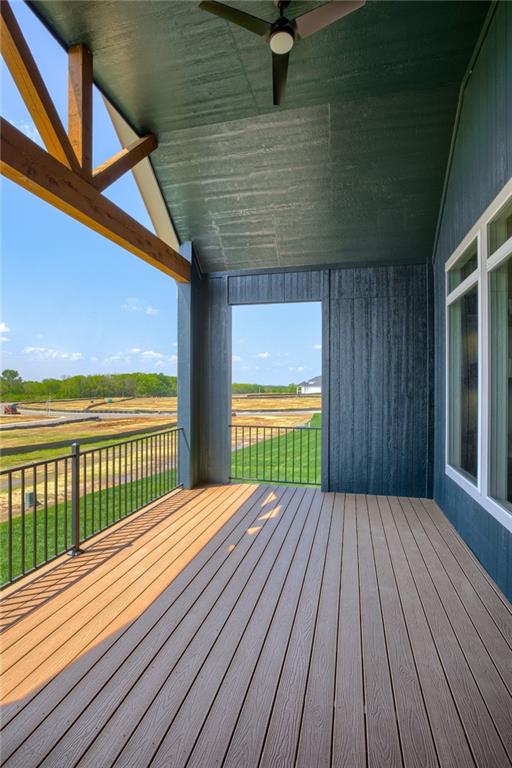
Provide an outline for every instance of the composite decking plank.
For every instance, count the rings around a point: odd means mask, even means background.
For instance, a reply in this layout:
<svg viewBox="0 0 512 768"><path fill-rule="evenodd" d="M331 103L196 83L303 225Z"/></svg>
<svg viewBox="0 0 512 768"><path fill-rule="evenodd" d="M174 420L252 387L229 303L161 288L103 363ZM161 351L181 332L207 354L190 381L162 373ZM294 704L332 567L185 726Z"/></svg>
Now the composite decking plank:
<svg viewBox="0 0 512 768"><path fill-rule="evenodd" d="M503 680L493 662L458 594L454 588L444 568L443 563L426 534L417 513L415 500L408 499L409 503L403 505L404 513L446 614L489 713L500 736L509 759L512 757L512 699ZM512 663L512 653L509 659L509 668ZM421 513L423 507L418 502Z"/></svg>
<svg viewBox="0 0 512 768"><path fill-rule="evenodd" d="M128 599L135 604L145 590L152 587L157 577L166 570L169 548L184 548L188 542L196 539L200 528L205 524L204 514L198 513L185 521L182 526L170 524L162 531L157 543L149 551L143 546L138 547L139 554L143 559L131 568L124 579L115 580L115 575L111 575L112 581L100 599L90 601L85 597L83 604L72 616L72 620L63 625L61 633L55 632L20 659L1 677L5 696L19 698L49 679L92 643L98 643L116 629L116 618L124 611Z"/></svg>
<svg viewBox="0 0 512 768"><path fill-rule="evenodd" d="M296 759L305 692L315 629L318 613L318 603L325 564L327 545L334 501L332 495L324 494L321 513L322 525L320 533L323 548L318 559L312 560L312 567L301 595L277 689L259 763L262 768L267 768L278 765L293 765Z"/></svg>
<svg viewBox="0 0 512 768"><path fill-rule="evenodd" d="M23 623L24 633L19 632L15 625L2 634L2 643L4 658L9 667L39 643L47 638L58 627L67 623L68 619L83 604L86 594L92 603L109 585L114 576L121 578L134 565L141 556L140 548L154 541L171 525L175 527L199 513L202 505L208 503L205 497L199 500L195 498L190 502L186 502L138 541L131 543L127 558L126 551L116 552L110 559L108 568L98 568L86 574L80 581L73 584L53 598L51 613L38 609L25 618ZM94 547L87 547L80 557L79 565L83 567L84 561L95 556ZM226 492L224 489L216 489L215 494L220 500ZM96 546L101 548L101 543Z"/></svg>
<svg viewBox="0 0 512 768"><path fill-rule="evenodd" d="M229 581L208 618L191 639L186 651L171 669L150 705L134 725L130 735L116 759L116 765L134 767L158 764L157 753L163 742L174 755L167 763L171 765L181 762L176 754L190 733L182 714L190 691L194 689L197 676L208 668L211 676L206 675L205 688L202 696L193 696L192 702L196 706L187 712L190 718L199 717L210 706L212 692L208 684L216 690L217 676L223 674L251 617L263 590L277 563L279 569L285 567L293 552L293 537L288 537L290 530L294 530L294 516L304 495L309 493L302 488L284 496L278 515L265 521L261 534L255 537L256 531L251 536L251 542L244 562L245 574ZM93 761L84 764L93 765Z"/></svg>
<svg viewBox="0 0 512 768"><path fill-rule="evenodd" d="M267 507L274 507L274 491L262 487L234 511L232 507L236 500L227 505L225 511L227 521L221 530L212 537L207 528L198 543L202 548L191 561L187 549L182 556L184 567L153 603L104 648L99 644L52 680L37 699L22 711L2 732L2 743L6 757L17 748L34 732L34 741L40 754L48 750L56 740L55 734L62 734L69 724L74 721L124 661L149 633L164 626L166 635L171 626L182 620L214 576L220 579L219 572L229 554L243 536L248 525L254 523ZM76 697L76 686L82 695Z"/></svg>
<svg viewBox="0 0 512 768"><path fill-rule="evenodd" d="M111 690L102 692L93 703L86 715L77 721L77 726L82 730L79 765L97 765L98 761L122 763L124 749L135 766L139 760L144 765L150 760L174 714L178 709L200 667L223 627L234 612L238 621L243 621L244 610L249 610L249 603L243 600L248 583L254 575L254 585L265 579L275 553L280 547L293 518L294 504L288 503L295 495L299 500L303 492L286 489L282 497L282 508L279 514L266 520L254 530L248 529L241 542L230 554L222 578L214 577L174 633L163 637L159 647L151 648L149 654L146 644L137 650L135 669L126 671L121 667L109 686ZM63 759L70 747L76 752L74 735L70 733L70 743L59 744L59 753ZM82 746L89 743L87 751L82 752ZM124 695L119 697L119 688Z"/></svg>
<svg viewBox="0 0 512 768"><path fill-rule="evenodd" d="M359 495L356 498L358 563L359 568L364 687L366 711L367 744L368 762L369 768L386 765L390 768L403 765L397 722L397 714L394 699L386 640L383 626L382 615L369 522L366 497Z"/></svg>
<svg viewBox="0 0 512 768"><path fill-rule="evenodd" d="M163 521L148 537L130 547L128 555L124 553L113 558L109 568L89 573L81 582L74 585L55 599L52 612L48 615L37 610L23 622L24 634L19 632L16 625L4 634L3 661L14 672L17 663L23 662L30 668L30 653L40 656L62 643L66 631L71 635L76 629L80 612L95 610L106 604L116 596L121 584L125 584L138 573L137 566L142 561L146 562L148 546L154 555L157 548L167 541L167 537L180 535L186 525L190 526L202 519L202 506L211 503L206 497L197 504L186 505L176 514ZM7 680L2 679L4 696L8 691ZM223 493L217 497L222 504Z"/></svg>
<svg viewBox="0 0 512 768"><path fill-rule="evenodd" d="M408 634L380 516L379 503L375 496L368 496L367 502L376 571L389 663L396 707L399 732L405 765L415 768L433 768L438 765L438 760Z"/></svg>
<svg viewBox="0 0 512 768"><path fill-rule="evenodd" d="M335 696L333 726L332 764L333 768L362 768L367 765L362 659L359 574L358 569L355 495L346 494L344 506L344 522L338 619L339 624L337 642Z"/></svg>
<svg viewBox="0 0 512 768"><path fill-rule="evenodd" d="M441 768L500 768L512 765L502 743L512 744L511 713L507 643L512 615L509 605L447 521L429 501L358 496L347 495L278 486L208 486L193 492L177 491L91 539L79 559L62 558L6 591L0 615L10 647L9 658L34 686L3 707L2 759L7 768L54 768L163 765L178 768L291 765L354 768L392 766L375 735L399 739L404 766L435 766L428 744L428 728ZM118 596L108 605L100 597L107 591ZM382 679L387 680L387 697L382 698Z"/></svg>
<svg viewBox="0 0 512 768"><path fill-rule="evenodd" d="M226 641L217 646L217 660L210 654L175 721L162 743L153 762L155 768L172 764L186 764L188 768L195 766L218 765L222 763L237 716L240 710L263 644L286 587L289 601L300 591L300 580L304 575L311 551L321 537L318 533L324 523L320 515L322 503L314 493L303 507L298 509L293 524L287 534L286 547L292 550L292 556L283 560L281 566L276 562L259 598L253 613L241 637L240 642L227 666L224 655ZM204 705L212 699L212 706L206 712ZM224 667L226 671L221 683L219 679ZM314 550L321 554L321 545ZM282 558L285 546L278 555Z"/></svg>
<svg viewBox="0 0 512 768"><path fill-rule="evenodd" d="M430 517L425 511L425 505L420 501L412 503L418 519L438 556L440 561L450 580L452 586L462 602L495 665L508 689L512 695L512 650L501 633L496 631L496 626L494 622L489 620L490 616L479 593L479 587L481 580L474 584L468 577ZM512 628L512 615L509 621Z"/></svg>
<svg viewBox="0 0 512 768"><path fill-rule="evenodd" d="M455 701L478 768L493 768L510 765L507 756L489 713L454 633L411 530L408 524L404 509L409 503L407 499L399 499L400 505L393 507L393 513L406 554L412 565L411 569L425 613Z"/></svg>
<svg viewBox="0 0 512 768"><path fill-rule="evenodd" d="M87 750L95 748L95 739L99 738L100 743L108 735L111 721L121 707L126 706L126 700L134 687L137 692L141 687L140 679L154 672L154 658L162 659L167 651L174 650L178 657L186 649L191 637L208 616L215 601L215 582L217 578L220 589L224 581L224 576L228 579L247 551L246 518L244 517L243 535L233 551L230 546L226 547L226 556L218 573L211 564L206 572L211 578L194 580L192 590L184 590L174 603L173 599L161 620L151 624L139 643L117 660L115 647L105 657L99 670L95 666L85 680L90 692L98 691L77 711L74 721L66 722L62 727L62 719L66 714L66 708L61 706L59 714L59 739L55 739L48 763L57 762L64 759L63 755L78 761ZM143 705L143 699L133 696L133 713ZM101 672L101 686L96 684L96 675ZM33 747L37 751L37 739L32 739ZM107 761L107 748L103 757ZM160 669L159 683L163 677ZM113 745L107 740L108 746L112 749Z"/></svg>
<svg viewBox="0 0 512 768"><path fill-rule="evenodd" d="M331 760L334 694L335 687L336 655L338 616L338 602L341 574L344 503L344 496L340 494L335 497L325 564L319 600L319 605L305 695L296 766L303 768L322 768L329 765Z"/></svg>
<svg viewBox="0 0 512 768"><path fill-rule="evenodd" d="M94 570L98 571L108 560L109 564L116 554L155 529L159 523L180 510L203 493L203 489L185 490L178 488L162 498L152 502L148 506L129 515L95 535L83 544L80 558L71 558L65 553L9 586L2 589L0 603L0 634L5 638L8 630L21 620L25 620L38 609L53 601L72 586L83 579Z"/></svg>
<svg viewBox="0 0 512 768"><path fill-rule="evenodd" d="M378 503L385 536L395 576L416 666L440 764L444 768L458 768L462 766L473 766L474 762L460 718L424 612L420 597L413 578L412 567L407 558L392 511L393 506L400 506L397 498L380 497Z"/></svg>
<svg viewBox="0 0 512 768"><path fill-rule="evenodd" d="M471 582L478 585L478 590L488 612L512 649L512 607L472 552L434 501L425 499L422 504L459 563L461 567Z"/></svg>
<svg viewBox="0 0 512 768"><path fill-rule="evenodd" d="M296 618L300 600L314 561L322 553L318 551L320 537L317 525L314 539L302 572L300 570L300 560L296 558L290 572L277 610L273 617L252 677L237 717L232 723L229 747L221 762L224 768L258 764L272 707L294 622ZM309 513L312 521L318 518L321 508L321 500L317 493L314 498L315 504L310 509L317 514ZM192 759L201 755L200 749L201 745L199 741ZM205 742L206 730L201 735L201 742ZM302 559L306 553L306 548L302 547L301 551ZM213 762L217 756L214 750L211 754Z"/></svg>

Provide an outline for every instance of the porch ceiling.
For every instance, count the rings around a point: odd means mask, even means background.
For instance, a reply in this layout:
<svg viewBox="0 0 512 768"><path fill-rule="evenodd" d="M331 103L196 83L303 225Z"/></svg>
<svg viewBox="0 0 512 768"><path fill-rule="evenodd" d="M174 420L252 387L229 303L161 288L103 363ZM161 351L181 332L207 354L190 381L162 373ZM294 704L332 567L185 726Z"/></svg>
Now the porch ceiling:
<svg viewBox="0 0 512 768"><path fill-rule="evenodd" d="M160 140L151 159L181 240L194 239L204 271L323 265L354 262L380 264L425 262L430 255L460 84L488 7L488 2L368 2L363 9L297 45L292 54L284 108L272 107L270 50L255 36L199 10L196 2L37 1L30 4L66 45L84 41L93 51L96 82L138 132L152 131ZM258 16L274 19L275 7L267 2L231 2ZM290 16L302 13L318 3L291 3Z"/></svg>

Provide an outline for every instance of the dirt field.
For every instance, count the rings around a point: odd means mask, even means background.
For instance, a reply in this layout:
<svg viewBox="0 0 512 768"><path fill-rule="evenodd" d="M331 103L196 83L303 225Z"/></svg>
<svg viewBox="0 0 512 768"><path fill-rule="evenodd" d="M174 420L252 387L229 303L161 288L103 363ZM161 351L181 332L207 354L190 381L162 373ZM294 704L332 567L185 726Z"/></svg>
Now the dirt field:
<svg viewBox="0 0 512 768"><path fill-rule="evenodd" d="M321 410L321 396L317 395L310 396L282 397L276 396L272 398L266 397L259 398L255 397L248 398L238 397L232 397L232 411L274 411L287 410L292 411L296 409L301 410Z"/></svg>
<svg viewBox="0 0 512 768"><path fill-rule="evenodd" d="M95 410L102 411L119 412L150 411L154 413L163 412L177 412L177 397L140 397L138 398L115 399L112 403L106 403L104 399L98 400L53 401L51 410L82 411L94 412ZM249 397L240 396L232 398L232 410L248 412L290 410L321 410L321 396L317 395L295 396L282 397L278 395L271 397L267 396L261 397ZM29 406L34 408L43 409L47 407L45 403L39 403Z"/></svg>
<svg viewBox="0 0 512 768"><path fill-rule="evenodd" d="M48 420L51 418L43 414L31 415L26 415L18 414L14 415L0 414L0 424L17 423L27 423L33 421L43 421Z"/></svg>
<svg viewBox="0 0 512 768"><path fill-rule="evenodd" d="M175 412L177 409L177 397L139 397L124 400L117 405L115 402L96 406L97 410L120 412L141 411L164 412ZM92 411L96 410L93 408Z"/></svg>
<svg viewBox="0 0 512 768"><path fill-rule="evenodd" d="M79 412L88 411L102 405L109 406L117 402L122 402L126 398L112 398L112 403L106 403L104 398L99 398L93 399L84 398L73 400L52 400L50 404L50 411L62 411ZM45 402L23 403L19 402L18 406L23 409L24 408L32 410L39 410L47 412L49 403Z"/></svg>
<svg viewBox="0 0 512 768"><path fill-rule="evenodd" d="M2 448L11 448L28 445L48 444L57 443L68 439L70 443L86 438L96 438L100 441L109 435L117 435L121 438L127 432L160 426L164 429L169 426L174 424L175 420L171 417L153 417L149 416L145 418L113 418L108 420L79 423L62 424L51 429L43 429L36 427L23 430L3 430L1 436ZM23 460L22 453L19 458Z"/></svg>

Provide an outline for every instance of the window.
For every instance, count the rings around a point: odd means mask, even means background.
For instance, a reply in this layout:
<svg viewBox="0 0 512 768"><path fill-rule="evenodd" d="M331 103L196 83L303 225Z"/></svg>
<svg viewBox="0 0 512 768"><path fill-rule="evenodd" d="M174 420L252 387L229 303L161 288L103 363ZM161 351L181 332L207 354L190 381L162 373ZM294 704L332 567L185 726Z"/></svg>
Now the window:
<svg viewBox="0 0 512 768"><path fill-rule="evenodd" d="M477 477L478 445L478 289L476 284L449 306L450 346L449 390L450 394L450 433L449 456L450 464L458 468L476 481Z"/></svg>
<svg viewBox="0 0 512 768"><path fill-rule="evenodd" d="M446 264L446 365L447 375L446 408L446 474L512 531L512 179L471 230Z"/></svg>
<svg viewBox="0 0 512 768"><path fill-rule="evenodd" d="M490 489L492 497L503 504L512 513L512 260L510 256L501 266L493 271L490 276L490 366L491 370L490 423Z"/></svg>

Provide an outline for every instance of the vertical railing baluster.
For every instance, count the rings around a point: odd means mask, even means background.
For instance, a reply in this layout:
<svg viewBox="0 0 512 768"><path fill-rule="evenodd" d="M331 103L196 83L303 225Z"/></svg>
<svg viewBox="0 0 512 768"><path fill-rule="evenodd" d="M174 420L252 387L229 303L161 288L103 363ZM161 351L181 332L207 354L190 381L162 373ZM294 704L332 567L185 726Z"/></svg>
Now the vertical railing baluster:
<svg viewBox="0 0 512 768"><path fill-rule="evenodd" d="M23 468L21 471L21 541L22 545L21 550L21 571L23 575L25 572L25 471Z"/></svg>
<svg viewBox="0 0 512 768"><path fill-rule="evenodd" d="M95 521L95 497L96 493L95 488L95 454L94 450L90 452L91 472L91 507L92 529L92 533L94 534L96 530Z"/></svg>
<svg viewBox="0 0 512 768"><path fill-rule="evenodd" d="M121 519L122 515L122 444L119 444L118 449L118 519Z"/></svg>
<svg viewBox="0 0 512 768"><path fill-rule="evenodd" d="M128 475L127 466L127 456L128 444L124 442L124 476L123 480L124 502L124 515L127 516L128 512L128 494L127 479Z"/></svg>
<svg viewBox="0 0 512 768"><path fill-rule="evenodd" d="M87 537L87 523L88 507L87 503L86 480L86 476L87 472L86 465L86 454L81 455L82 466L83 482L83 501L82 506L83 528L83 538L86 539Z"/></svg>
<svg viewBox="0 0 512 768"><path fill-rule="evenodd" d="M130 441L130 498L130 512L133 512L133 441Z"/></svg>
<svg viewBox="0 0 512 768"><path fill-rule="evenodd" d="M72 546L71 555L78 555L80 551L80 469L79 465L80 457L80 448L78 443L74 442L71 447L72 465Z"/></svg>
<svg viewBox="0 0 512 768"><path fill-rule="evenodd" d="M8 472L8 477L8 578L11 582L13 578L13 526L12 503L12 472Z"/></svg>
<svg viewBox="0 0 512 768"><path fill-rule="evenodd" d="M33 513L33 546L32 548L33 552L33 567L36 568L37 558L37 516L36 512L37 506L37 498L36 494L37 480L37 469L35 465L33 468L32 484L33 486L33 507L32 505Z"/></svg>
<svg viewBox="0 0 512 768"><path fill-rule="evenodd" d="M64 551L67 551L68 547L68 459L66 456L64 459L64 517L63 523L64 525L64 534L63 539Z"/></svg>
<svg viewBox="0 0 512 768"><path fill-rule="evenodd" d="M44 465L44 547L45 561L48 560L48 465L46 462Z"/></svg>
<svg viewBox="0 0 512 768"><path fill-rule="evenodd" d="M109 518L110 506L109 499L108 466L108 445L105 450L105 506L106 524L107 528L109 524Z"/></svg>
<svg viewBox="0 0 512 768"><path fill-rule="evenodd" d="M58 460L55 460L53 465L54 471L54 556L56 556L59 550L58 545Z"/></svg>

